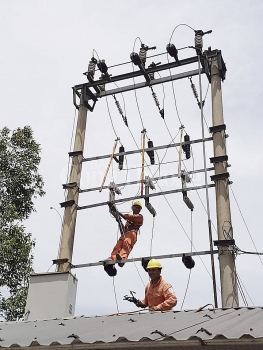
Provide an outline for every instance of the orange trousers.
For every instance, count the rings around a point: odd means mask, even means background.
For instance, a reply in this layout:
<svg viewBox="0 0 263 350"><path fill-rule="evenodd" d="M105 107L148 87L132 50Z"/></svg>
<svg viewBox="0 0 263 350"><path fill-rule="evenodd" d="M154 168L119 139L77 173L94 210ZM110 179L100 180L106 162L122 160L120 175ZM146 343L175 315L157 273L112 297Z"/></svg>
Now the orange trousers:
<svg viewBox="0 0 263 350"><path fill-rule="evenodd" d="M122 258L123 259L127 259L129 255L129 254L133 248L133 247L137 240L137 235L136 231L128 231L120 237L115 246L111 254L111 258L112 260L116 260L116 254L118 253Z"/></svg>

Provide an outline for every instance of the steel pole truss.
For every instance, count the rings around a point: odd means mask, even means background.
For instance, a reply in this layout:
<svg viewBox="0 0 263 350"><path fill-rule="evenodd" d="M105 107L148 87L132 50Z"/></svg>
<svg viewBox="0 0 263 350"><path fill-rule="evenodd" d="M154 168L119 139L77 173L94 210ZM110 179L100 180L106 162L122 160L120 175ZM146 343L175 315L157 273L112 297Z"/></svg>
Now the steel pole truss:
<svg viewBox="0 0 263 350"><path fill-rule="evenodd" d="M145 152L169 148L181 146L181 145L180 143L173 143L166 145L153 147L149 148L145 148ZM201 142L212 141L213 139L213 137L208 137L208 138L193 140L181 143L183 145L201 143ZM83 162L98 160L108 158L112 157L111 156L111 154L107 154L107 155L98 156L87 158L83 158L82 161ZM128 152L115 153L115 157L121 156L124 155L129 155L139 153L143 152L142 151L142 149L137 149L139 150L127 151Z"/></svg>
<svg viewBox="0 0 263 350"><path fill-rule="evenodd" d="M175 177L178 177L178 174L173 174L169 175L151 178L152 181L155 181L167 179ZM123 183L114 184L118 187L137 184L142 182L140 181L142 180L136 180L138 181L134 181ZM79 193L82 193L96 191L100 190L100 187L94 187L96 188L84 189L79 189ZM189 174L193 174L200 173L205 171L205 169L198 169L200 170L196 170L187 172ZM215 167L211 167L206 169L208 171L213 171ZM102 190L103 189L106 189L111 188L111 185L107 186L103 186Z"/></svg>
<svg viewBox="0 0 263 350"><path fill-rule="evenodd" d="M172 254L155 256L151 256L140 258L135 258L118 261L119 262L127 263L131 262L142 261L142 259L148 260L155 259L159 259L157 260L163 259L180 257L187 256L199 256L204 255L211 254L211 251L200 251L198 252L180 253L176 254ZM104 261L101 261L93 263L79 264L75 265L71 263L71 268L77 268L90 267L102 265L111 265L116 264L116 261L112 260L108 260ZM219 253L218 252L218 250L213 250L213 254Z"/></svg>
<svg viewBox="0 0 263 350"><path fill-rule="evenodd" d="M150 195L146 197L152 197L162 195L166 195L175 193L179 193L185 191L197 190L201 189L206 188L206 185L202 185L204 186L200 186L190 187L186 189L178 189L166 191L162 191L157 193L148 194ZM105 206L103 205L108 205L108 202L100 202L102 203L91 204L93 205L79 206L78 205L77 210L89 209L94 207ZM147 196L134 196L136 197L131 197L120 199L115 200L115 203L125 202L128 201L133 201L142 198L147 198L145 197ZM207 186L208 188L215 187L215 184L211 184Z"/></svg>

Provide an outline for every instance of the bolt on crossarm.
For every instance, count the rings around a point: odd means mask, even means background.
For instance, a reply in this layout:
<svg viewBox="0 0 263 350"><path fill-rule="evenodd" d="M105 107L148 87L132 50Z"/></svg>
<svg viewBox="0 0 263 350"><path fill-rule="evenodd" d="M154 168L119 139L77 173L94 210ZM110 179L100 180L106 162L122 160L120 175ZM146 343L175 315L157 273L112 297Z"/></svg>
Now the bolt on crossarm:
<svg viewBox="0 0 263 350"><path fill-rule="evenodd" d="M212 113L213 127L209 129L213 134L213 138L214 156L213 160L215 169L215 175L210 178L215 181L216 193L217 229L219 242L232 239L233 235L231 220L228 181L226 146L226 142L225 127L223 115L222 96L221 79L224 80L226 69L221 54L220 50L215 50L206 52L208 58L210 62L211 72ZM234 255L232 246L226 245L219 246L219 260L220 270L221 288L222 308L234 308L239 306L237 287L236 273Z"/></svg>
<svg viewBox="0 0 263 350"><path fill-rule="evenodd" d="M81 177L82 163L84 144L86 127L87 113L87 109L83 102L82 96L80 99L80 103L79 107L77 124L76 128L74 146L73 152L71 152L72 160L70 176L69 182L68 186L64 187L68 191L67 195L67 199L64 206L65 208L62 233L61 240L58 257L57 271L60 272L69 271L71 266L73 250L75 231L77 213L77 209L79 193L80 181ZM73 186L69 186L72 184L74 184Z"/></svg>

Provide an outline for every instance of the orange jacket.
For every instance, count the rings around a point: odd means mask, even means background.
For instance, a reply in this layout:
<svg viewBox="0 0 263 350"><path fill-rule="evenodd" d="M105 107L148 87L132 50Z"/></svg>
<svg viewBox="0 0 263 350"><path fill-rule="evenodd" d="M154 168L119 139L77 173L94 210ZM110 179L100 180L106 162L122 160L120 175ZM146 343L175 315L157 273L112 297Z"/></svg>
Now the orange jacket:
<svg viewBox="0 0 263 350"><path fill-rule="evenodd" d="M149 307L150 310L161 311L172 310L172 309L177 303L177 298L174 292L172 285L167 282L160 277L158 281L155 285L151 282L148 283L145 289L145 299L141 301L144 305Z"/></svg>
<svg viewBox="0 0 263 350"><path fill-rule="evenodd" d="M131 214L127 213L129 214L122 214L123 218L125 218L127 220L125 224L125 231L129 231L129 226L135 227L134 226L134 225L139 228L143 225L143 216L140 214Z"/></svg>

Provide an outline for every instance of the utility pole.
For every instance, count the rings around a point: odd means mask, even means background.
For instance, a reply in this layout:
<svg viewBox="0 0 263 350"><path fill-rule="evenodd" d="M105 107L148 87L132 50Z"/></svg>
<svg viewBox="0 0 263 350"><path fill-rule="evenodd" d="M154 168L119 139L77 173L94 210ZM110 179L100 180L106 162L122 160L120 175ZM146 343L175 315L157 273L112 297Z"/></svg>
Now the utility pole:
<svg viewBox="0 0 263 350"><path fill-rule="evenodd" d="M226 139L224 119L223 118L222 93L221 84L222 73L221 68L221 53L219 50L207 51L207 55L211 65L211 83L212 105L212 113L213 127L209 129L213 134L213 138L214 156L213 161L215 168L215 175L210 178L215 181L216 193L217 230L218 231L220 276L221 282L221 288L222 308L231 308L239 306L237 289L236 272L234 256L231 240L233 241L233 233L231 219L228 182L229 175L227 171Z"/></svg>
<svg viewBox="0 0 263 350"><path fill-rule="evenodd" d="M59 249L59 258L57 264L57 271L62 272L69 271L72 260L73 249L77 211L77 207L79 195L79 191L81 175L83 154L85 136L87 115L87 107L83 103L83 98L81 95L78 116L78 120L77 122L73 152L68 153L72 158L72 162L69 183L62 186L68 191L67 197L67 201L60 205L65 208L61 241Z"/></svg>

